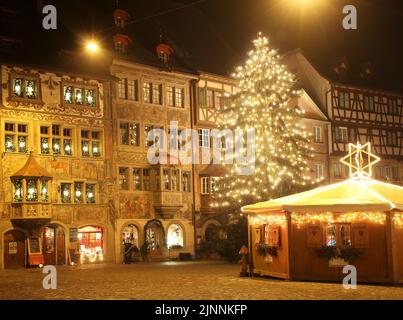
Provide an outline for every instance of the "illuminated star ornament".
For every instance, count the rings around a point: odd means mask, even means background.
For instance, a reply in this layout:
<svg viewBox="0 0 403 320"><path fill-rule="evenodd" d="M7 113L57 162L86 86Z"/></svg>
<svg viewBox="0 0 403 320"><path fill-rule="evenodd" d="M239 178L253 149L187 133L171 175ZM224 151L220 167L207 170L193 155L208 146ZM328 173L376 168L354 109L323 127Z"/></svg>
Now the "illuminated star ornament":
<svg viewBox="0 0 403 320"><path fill-rule="evenodd" d="M380 161L379 157L372 154L371 149L371 144L368 142L363 145L362 146L358 141L356 145L349 142L349 154L339 160L344 164L346 164L349 168L349 173L350 177L363 177L365 176L370 177L372 174L372 166L376 163Z"/></svg>

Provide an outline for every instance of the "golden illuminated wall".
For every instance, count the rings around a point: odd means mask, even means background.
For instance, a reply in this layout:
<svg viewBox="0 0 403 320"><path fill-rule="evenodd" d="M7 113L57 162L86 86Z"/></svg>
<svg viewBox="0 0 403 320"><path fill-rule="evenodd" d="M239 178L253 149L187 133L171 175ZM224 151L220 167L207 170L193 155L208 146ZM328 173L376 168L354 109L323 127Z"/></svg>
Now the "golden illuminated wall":
<svg viewBox="0 0 403 320"><path fill-rule="evenodd" d="M27 160L29 153L33 153L37 162L51 174L53 178L51 185L52 218L51 223L56 223L64 226L66 236L70 227L78 227L88 224L102 225L107 231L114 223L110 217L114 210L110 203L113 186L111 178L111 124L107 120L110 116L108 82L103 80L88 79L87 77L75 77L55 72L8 66L2 65L1 72L0 138L1 165L0 176L0 229L5 230L11 227L10 218L18 218L17 213L12 210L13 192L10 176L23 167ZM65 127L72 131L70 137L73 155L53 154L52 150L46 155L41 148L42 127L48 126L51 132L53 125L59 125L61 132ZM61 183L73 183L78 182L95 184L95 204L86 203L80 204L66 204L61 201ZM90 106L65 103L63 97L63 86L68 86L92 90L96 93L94 105ZM15 123L14 134L18 136L18 125L23 124L26 128L27 143L26 152L18 152L18 145L15 152L10 152L6 148L6 123ZM82 131L97 131L100 151L100 156L83 156L81 151L82 145ZM36 83L36 99L31 99L25 96L15 98L13 78L21 79L34 79ZM114 252L111 246L107 251L107 256ZM68 236L66 240L69 247Z"/></svg>

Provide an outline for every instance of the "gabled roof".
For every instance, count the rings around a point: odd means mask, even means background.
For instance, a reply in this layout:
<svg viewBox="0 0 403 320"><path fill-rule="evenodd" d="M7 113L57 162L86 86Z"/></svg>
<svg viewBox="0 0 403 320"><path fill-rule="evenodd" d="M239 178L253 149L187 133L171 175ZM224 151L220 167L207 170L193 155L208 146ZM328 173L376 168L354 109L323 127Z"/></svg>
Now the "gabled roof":
<svg viewBox="0 0 403 320"><path fill-rule="evenodd" d="M242 207L242 212L250 214L263 213L268 213L277 211L300 212L336 212L365 211L369 210L386 211L397 209L403 211L403 187L378 181L370 178L351 178L342 182L324 186L300 193L276 199Z"/></svg>
<svg viewBox="0 0 403 320"><path fill-rule="evenodd" d="M41 177L52 178L52 176L47 170L40 166L36 160L35 159L32 153L31 153L27 161L23 167L10 177Z"/></svg>

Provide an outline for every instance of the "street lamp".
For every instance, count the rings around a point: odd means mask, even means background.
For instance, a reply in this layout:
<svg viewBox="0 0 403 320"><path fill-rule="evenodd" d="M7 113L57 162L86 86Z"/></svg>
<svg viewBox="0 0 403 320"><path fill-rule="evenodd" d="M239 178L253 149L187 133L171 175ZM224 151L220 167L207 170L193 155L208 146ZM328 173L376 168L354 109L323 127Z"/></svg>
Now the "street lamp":
<svg viewBox="0 0 403 320"><path fill-rule="evenodd" d="M94 53L98 51L99 50L99 46L98 46L97 42L96 42L93 40L89 41L88 41L86 45L86 50L91 53Z"/></svg>

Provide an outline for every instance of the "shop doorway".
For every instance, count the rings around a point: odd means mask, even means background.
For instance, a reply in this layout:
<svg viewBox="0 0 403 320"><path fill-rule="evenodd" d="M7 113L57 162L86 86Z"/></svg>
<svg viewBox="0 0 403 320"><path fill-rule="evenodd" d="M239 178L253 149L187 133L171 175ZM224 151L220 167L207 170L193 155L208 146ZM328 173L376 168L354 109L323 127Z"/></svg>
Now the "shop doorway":
<svg viewBox="0 0 403 320"><path fill-rule="evenodd" d="M160 221L156 220L152 220L147 223L145 227L145 231L146 241L148 245L149 255L154 256L158 256L162 254L162 251L164 243L164 230L162 225Z"/></svg>
<svg viewBox="0 0 403 320"><path fill-rule="evenodd" d="M123 228L122 233L122 242L125 243L129 243L134 246L138 248L139 247L139 243L138 234L139 236L138 230L136 226L132 224L130 224Z"/></svg>
<svg viewBox="0 0 403 320"><path fill-rule="evenodd" d="M65 234L63 228L59 226L55 226L47 226L43 228L42 237L43 241L43 245L44 265L63 265L66 263L65 240Z"/></svg>
<svg viewBox="0 0 403 320"><path fill-rule="evenodd" d="M129 263L138 261L140 256L139 238L139 234L138 229L135 225L129 224L122 229L122 249L123 259L124 263Z"/></svg>
<svg viewBox="0 0 403 320"><path fill-rule="evenodd" d="M25 256L26 252L25 243L25 234L18 230L11 230L6 232L4 236L4 265L6 269L18 268L25 267Z"/></svg>
<svg viewBox="0 0 403 320"><path fill-rule="evenodd" d="M104 253L104 231L102 227L96 226L86 226L78 229L78 239L80 251L80 255L81 263L95 263L102 262Z"/></svg>

